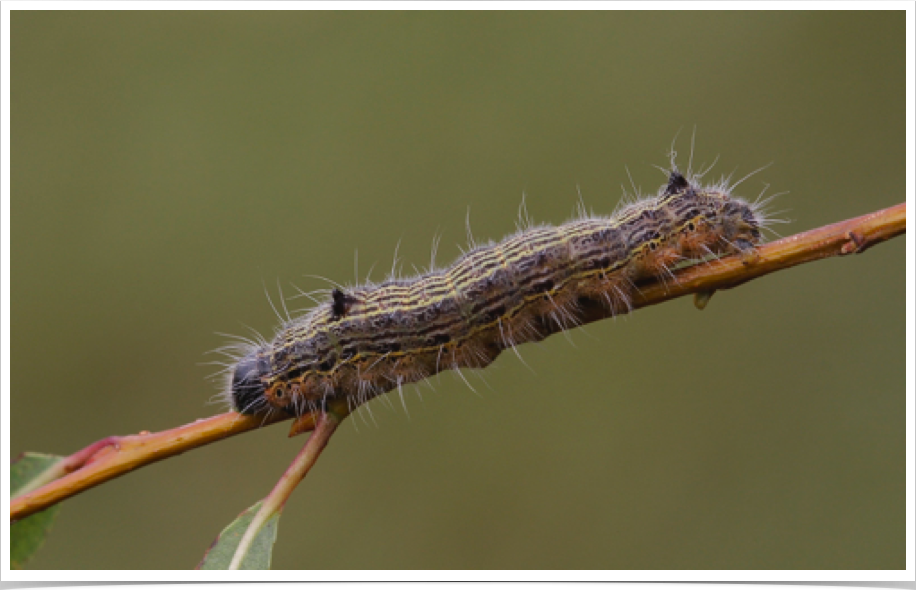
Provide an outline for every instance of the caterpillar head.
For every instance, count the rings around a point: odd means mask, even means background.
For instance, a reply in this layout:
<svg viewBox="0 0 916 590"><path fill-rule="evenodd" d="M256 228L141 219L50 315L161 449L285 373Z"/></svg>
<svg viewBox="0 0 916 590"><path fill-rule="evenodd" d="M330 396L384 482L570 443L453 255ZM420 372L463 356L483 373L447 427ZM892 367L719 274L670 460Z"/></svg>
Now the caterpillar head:
<svg viewBox="0 0 916 590"><path fill-rule="evenodd" d="M269 367L267 359L260 350L255 350L240 359L237 364L231 380L230 393L233 406L238 412L245 414L256 414L266 409L268 404L265 393L265 387L261 377L269 373Z"/></svg>

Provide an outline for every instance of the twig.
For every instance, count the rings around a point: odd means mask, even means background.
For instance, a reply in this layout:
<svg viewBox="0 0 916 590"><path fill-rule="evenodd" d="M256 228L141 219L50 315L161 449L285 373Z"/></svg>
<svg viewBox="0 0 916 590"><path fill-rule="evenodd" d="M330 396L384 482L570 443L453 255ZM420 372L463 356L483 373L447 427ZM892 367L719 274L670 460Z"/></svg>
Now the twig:
<svg viewBox="0 0 916 590"><path fill-rule="evenodd" d="M333 412L329 411L320 415L312 433L299 453L273 489L263 501L260 508L253 518L238 545L228 568L230 570L239 569L259 531L270 518L281 511L294 489L305 476L314 464L345 415L339 416Z"/></svg>
<svg viewBox="0 0 916 590"><path fill-rule="evenodd" d="M172 429L154 433L143 432L137 435L107 437L90 445L68 457L54 467L55 474L43 474L41 479L48 480L56 474L59 478L35 490L23 494L11 501L11 520L21 519L69 497L140 467L184 452L189 450L257 428L265 422L263 417L245 416L233 412L229 412ZM272 423L288 418L278 417L265 423Z"/></svg>
<svg viewBox="0 0 916 590"><path fill-rule="evenodd" d="M904 233L906 229L906 204L902 203L891 208L791 236L759 247L753 256L733 256L717 260L716 264L691 266L674 272L677 281L641 283L632 305L634 309L660 303L692 293L697 293L697 307L703 307L715 290L728 289L773 272L824 258L860 253L874 245ZM244 416L231 412L177 428L156 433L104 439L69 457L62 464L68 474L13 500L10 506L10 519L16 520L44 509L62 500L142 466L224 438L286 419L280 416L266 422L262 418ZM608 317L608 309L598 304L583 304L581 322L586 323ZM307 431L315 426L309 414L294 423L291 435ZM338 416L346 412L337 407Z"/></svg>

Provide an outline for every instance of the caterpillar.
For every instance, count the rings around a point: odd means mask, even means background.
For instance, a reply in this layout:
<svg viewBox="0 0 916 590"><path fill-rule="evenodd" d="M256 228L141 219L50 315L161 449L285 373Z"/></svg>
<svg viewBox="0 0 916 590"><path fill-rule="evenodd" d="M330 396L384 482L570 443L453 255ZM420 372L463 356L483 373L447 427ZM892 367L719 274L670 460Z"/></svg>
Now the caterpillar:
<svg viewBox="0 0 916 590"><path fill-rule="evenodd" d="M771 198L748 201L731 194L740 181L731 185L727 177L707 187L701 184L703 173L680 172L672 160L667 179L655 196L624 202L609 216L601 217L584 214L560 226L530 224L499 242L474 247L450 265L418 276L331 290L329 298L301 317L283 322L273 340L247 339L233 348L234 364L229 364L225 394L235 410L244 414L282 412L297 416L323 409L329 400L345 399L354 408L379 395L446 370L483 369L503 351L579 325L583 308L601 306L603 318L628 313L640 280L674 278L671 268L682 263L755 250L769 221L764 208Z"/></svg>

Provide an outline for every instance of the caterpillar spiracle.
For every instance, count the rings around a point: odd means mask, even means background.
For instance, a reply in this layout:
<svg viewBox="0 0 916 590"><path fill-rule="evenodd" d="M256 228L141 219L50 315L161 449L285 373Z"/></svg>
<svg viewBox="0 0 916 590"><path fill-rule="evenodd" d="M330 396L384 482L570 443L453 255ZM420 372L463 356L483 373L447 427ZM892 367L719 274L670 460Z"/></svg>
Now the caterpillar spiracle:
<svg viewBox="0 0 916 590"><path fill-rule="evenodd" d="M671 277L671 268L684 262L754 250L769 220L764 209L769 199L745 200L732 194L736 185L725 179L704 187L701 174L680 173L673 161L665 183L654 196L622 204L615 213L605 217L584 215L559 226L530 225L498 242L475 247L448 266L414 277L332 290L328 299L304 315L283 323L272 340L250 340L234 346L234 362L227 370L229 381L225 395L236 410L247 415L281 411L296 416L323 409L329 401L344 398L352 408L388 391L450 369L482 369L503 351L578 325L584 308L600 306L602 318L629 312L638 283L647 279Z"/></svg>

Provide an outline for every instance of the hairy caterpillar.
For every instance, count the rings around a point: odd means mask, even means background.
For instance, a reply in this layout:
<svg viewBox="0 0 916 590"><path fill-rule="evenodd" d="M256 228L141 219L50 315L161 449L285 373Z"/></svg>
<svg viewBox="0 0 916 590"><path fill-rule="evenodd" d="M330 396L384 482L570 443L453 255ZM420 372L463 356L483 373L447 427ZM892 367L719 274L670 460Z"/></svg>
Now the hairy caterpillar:
<svg viewBox="0 0 916 590"><path fill-rule="evenodd" d="M703 174L680 173L672 161L667 181L654 196L626 204L609 217L581 216L561 226L529 226L499 242L476 247L447 267L412 278L331 290L330 298L302 317L283 323L273 340L249 340L233 347L236 362L227 369L230 377L227 396L236 410L250 415L278 410L295 415L321 410L328 400L344 398L353 408L383 393L449 369L484 368L502 351L578 325L580 311L585 307L602 306L604 318L627 312L639 280L671 277L671 268L683 261L753 250L769 220L763 210L769 198L748 202L731 194L736 185L725 179L711 186L700 185Z"/></svg>

